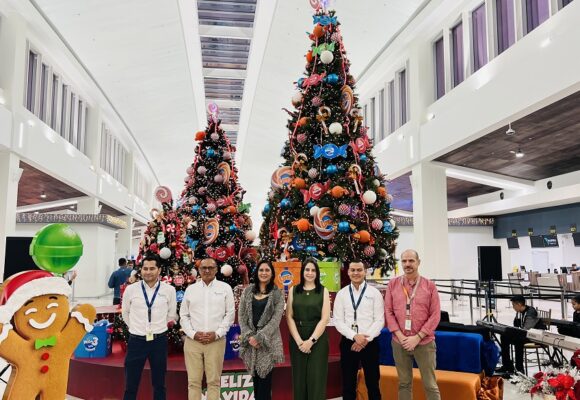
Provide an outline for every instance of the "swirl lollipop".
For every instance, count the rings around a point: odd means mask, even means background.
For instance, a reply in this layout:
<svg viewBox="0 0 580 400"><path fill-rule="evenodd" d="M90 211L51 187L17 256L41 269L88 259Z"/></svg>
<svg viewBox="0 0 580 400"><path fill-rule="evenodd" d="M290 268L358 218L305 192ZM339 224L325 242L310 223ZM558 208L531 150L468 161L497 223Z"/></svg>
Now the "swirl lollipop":
<svg viewBox="0 0 580 400"><path fill-rule="evenodd" d="M172 201L172 194L170 189L166 186L160 186L155 189L155 196L158 201L162 203L168 203Z"/></svg>
<svg viewBox="0 0 580 400"><path fill-rule="evenodd" d="M348 113L350 112L354 103L354 94L352 89L348 85L344 85L341 90L341 108L343 112Z"/></svg>
<svg viewBox="0 0 580 400"><path fill-rule="evenodd" d="M219 112L219 108L216 103L212 103L214 102L210 103L209 103L207 107L208 112L211 116L212 120L215 122L217 122L217 120Z"/></svg>
<svg viewBox="0 0 580 400"><path fill-rule="evenodd" d="M223 176L223 180L224 182L228 182L230 178L231 173L231 169L230 165L226 162L221 162L218 166L217 168L218 174Z"/></svg>
<svg viewBox="0 0 580 400"><path fill-rule="evenodd" d="M321 207L318 211L314 217L313 222L315 232L324 240L328 240L332 239L335 235L334 224L334 220L332 216L331 209L328 207Z"/></svg>
<svg viewBox="0 0 580 400"><path fill-rule="evenodd" d="M219 223L217 219L215 218L212 218L208 219L204 227L204 235L205 239L203 242L204 245L207 245L213 243L217 238L219 234Z"/></svg>
<svg viewBox="0 0 580 400"><path fill-rule="evenodd" d="M271 178L271 184L272 188L277 189L281 189L287 187L291 184L294 177L294 172L292 168L288 166L283 166L274 171Z"/></svg>

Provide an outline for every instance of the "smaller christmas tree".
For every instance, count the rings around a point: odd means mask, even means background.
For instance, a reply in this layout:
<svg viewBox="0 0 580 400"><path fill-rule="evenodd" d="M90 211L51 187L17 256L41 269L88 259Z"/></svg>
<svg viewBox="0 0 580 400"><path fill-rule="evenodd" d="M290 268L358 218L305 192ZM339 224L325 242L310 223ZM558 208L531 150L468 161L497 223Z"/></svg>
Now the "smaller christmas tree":
<svg viewBox="0 0 580 400"><path fill-rule="evenodd" d="M213 103L208 106L210 113L206 130L197 132L196 139L200 143L196 146L194 162L186 169L185 187L181 195L178 211L186 230L186 243L192 249L196 262L208 256L216 260L219 268L217 278L231 285L233 289L237 285L248 283L249 270L254 265L256 252L251 245L256 236L252 230L252 222L249 216L250 205L242 202L245 192L239 184L236 167L233 160L235 149L220 125L221 121L217 119L218 107Z"/></svg>

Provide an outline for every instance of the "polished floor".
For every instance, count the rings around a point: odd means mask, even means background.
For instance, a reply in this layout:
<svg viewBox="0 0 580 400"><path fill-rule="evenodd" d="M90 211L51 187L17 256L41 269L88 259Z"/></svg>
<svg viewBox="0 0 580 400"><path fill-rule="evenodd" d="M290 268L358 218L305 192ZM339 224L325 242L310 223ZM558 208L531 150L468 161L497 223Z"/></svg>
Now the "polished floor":
<svg viewBox="0 0 580 400"><path fill-rule="evenodd" d="M449 295L445 294L440 294L442 310L449 311L451 321L461 323L470 324L473 317L474 322L485 317L485 309L477 306L475 300L473 300L473 309L470 308L469 301L467 297L452 302ZM508 300L501 300L497 302L496 308L494 315L498 322L510 325L512 324L515 313ZM562 310L560 302L552 301L541 301L535 300L534 306L543 310L552 310L552 318L558 319L562 319ZM521 394L517 393L515 386L506 381L505 385L504 400L528 399L529 395ZM85 299L77 298L73 299L73 303L90 303L96 306L108 305L112 303L112 299L110 296L101 298L91 298ZM573 311L570 305L566 304L565 311L567 319L571 319ZM0 380L0 396L6 384ZM67 400L82 400L68 395ZM1 378L7 379L9 372L7 370ZM537 367L529 370L530 374L537 372ZM0 360L0 371L5 364L3 360ZM568 358L570 354L565 352Z"/></svg>

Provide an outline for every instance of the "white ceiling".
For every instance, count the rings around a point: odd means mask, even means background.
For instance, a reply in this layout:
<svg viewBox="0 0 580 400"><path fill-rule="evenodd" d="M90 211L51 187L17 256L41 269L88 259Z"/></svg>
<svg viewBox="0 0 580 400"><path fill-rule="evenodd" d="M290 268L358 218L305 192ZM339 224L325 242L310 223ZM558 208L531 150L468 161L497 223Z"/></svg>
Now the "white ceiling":
<svg viewBox="0 0 580 400"><path fill-rule="evenodd" d="M189 11L196 9L192 0L192 7L183 7L184 0L34 0L78 56L105 92L140 144L161 182L171 187L176 195L181 189L185 169L192 160L194 147L193 132L205 127L205 115L200 117L197 113L205 107L199 103L199 91L191 84L203 82L200 61L201 54L191 54L191 49L199 50L199 36L189 34L198 28L191 29L192 18ZM312 10L308 0L258 0L254 34L249 60L240 127L237 161L243 187L247 190L246 200L254 204L252 215L257 219L266 198L271 174L281 161L279 154L286 137L286 114L280 108L291 106L290 99L295 90L293 82L301 76L305 68L304 55L311 45L305 32L312 30ZM380 50L426 0L333 0L329 7L336 9L351 64L351 73L356 77ZM180 15L180 8L186 15Z"/></svg>

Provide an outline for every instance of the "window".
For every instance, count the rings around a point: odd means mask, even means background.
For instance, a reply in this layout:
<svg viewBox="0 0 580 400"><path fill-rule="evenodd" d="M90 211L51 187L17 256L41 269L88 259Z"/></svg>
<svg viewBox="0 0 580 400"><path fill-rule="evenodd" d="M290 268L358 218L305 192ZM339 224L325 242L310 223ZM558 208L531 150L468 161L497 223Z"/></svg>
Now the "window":
<svg viewBox="0 0 580 400"><path fill-rule="evenodd" d="M49 68L46 64L42 63L41 70L40 95L40 103L39 118L43 121L47 123L48 119L48 115L49 99L48 100L49 81L50 73Z"/></svg>
<svg viewBox="0 0 580 400"><path fill-rule="evenodd" d="M376 116L375 109L375 98L373 97L370 102L370 136L374 141L376 132L375 125L375 114Z"/></svg>
<svg viewBox="0 0 580 400"><path fill-rule="evenodd" d="M560 8L562 8L566 6L572 2L574 0L560 0Z"/></svg>
<svg viewBox="0 0 580 400"><path fill-rule="evenodd" d="M68 118L69 122L69 142L74 146L78 148L78 143L77 130L78 126L76 122L77 122L77 116L76 116L78 108L77 95L71 91L70 96L70 109Z"/></svg>
<svg viewBox="0 0 580 400"><path fill-rule="evenodd" d="M59 110L58 106L59 94L60 79L56 74L52 74L51 100L51 104L50 109L51 109L50 122L50 126L54 131L58 131L57 127L58 119L58 115Z"/></svg>
<svg viewBox="0 0 580 400"><path fill-rule="evenodd" d="M363 110L364 125L368 126L368 107L365 103Z"/></svg>
<svg viewBox="0 0 580 400"><path fill-rule="evenodd" d="M385 137L385 126L384 122L385 104L385 90L381 89L379 93L378 109L378 113L379 119L378 125L377 142L381 140Z"/></svg>
<svg viewBox="0 0 580 400"><path fill-rule="evenodd" d="M387 84L388 96L388 124L389 128L388 132L390 133L394 132L396 128L395 113L395 96L394 79Z"/></svg>
<svg viewBox="0 0 580 400"><path fill-rule="evenodd" d="M77 128L78 142L76 147L82 152L85 153L86 135L86 125L87 107L84 101L80 100L78 101L77 124Z"/></svg>
<svg viewBox="0 0 580 400"><path fill-rule="evenodd" d="M104 123L101 130L101 168L104 170L121 184L125 184L125 162L127 158L127 152L120 142L115 138Z"/></svg>
<svg viewBox="0 0 580 400"><path fill-rule="evenodd" d="M496 0L496 13L497 45L498 49L497 54L500 54L512 45L515 41L515 30L514 7L514 0Z"/></svg>
<svg viewBox="0 0 580 400"><path fill-rule="evenodd" d="M473 46L473 70L474 72L478 70L487 63L487 52L486 17L485 2L472 12Z"/></svg>
<svg viewBox="0 0 580 400"><path fill-rule="evenodd" d="M435 74L435 85L436 99L441 98L445 93L445 79L444 56L444 41L442 37L434 42L434 52Z"/></svg>
<svg viewBox="0 0 580 400"><path fill-rule="evenodd" d="M65 84L61 84L61 102L60 129L59 134L60 132L61 137L65 138L65 140L69 141L68 134L68 126L67 122L68 120L69 102L68 104L69 96L69 87Z"/></svg>
<svg viewBox="0 0 580 400"><path fill-rule="evenodd" d="M25 103L28 110L33 113L35 112L36 88L37 77L39 57L37 53L30 49L28 55L27 78L27 87Z"/></svg>
<svg viewBox="0 0 580 400"><path fill-rule="evenodd" d="M150 192L149 185L147 181L144 177L139 170L135 164L134 171L134 193L143 200L147 201L150 196Z"/></svg>
<svg viewBox="0 0 580 400"><path fill-rule="evenodd" d="M525 28L526 34L530 32L549 18L550 13L549 6L549 0L525 0L524 5L525 10L524 11Z"/></svg>
<svg viewBox="0 0 580 400"><path fill-rule="evenodd" d="M453 86L454 87L461 83L464 79L463 46L463 33L462 22L460 22L451 29L452 54L452 58Z"/></svg>
<svg viewBox="0 0 580 400"><path fill-rule="evenodd" d="M406 70L404 69L399 72L398 76L399 84L399 91L400 113L400 126L404 125L408 121L407 98L408 98L407 93L407 87Z"/></svg>

